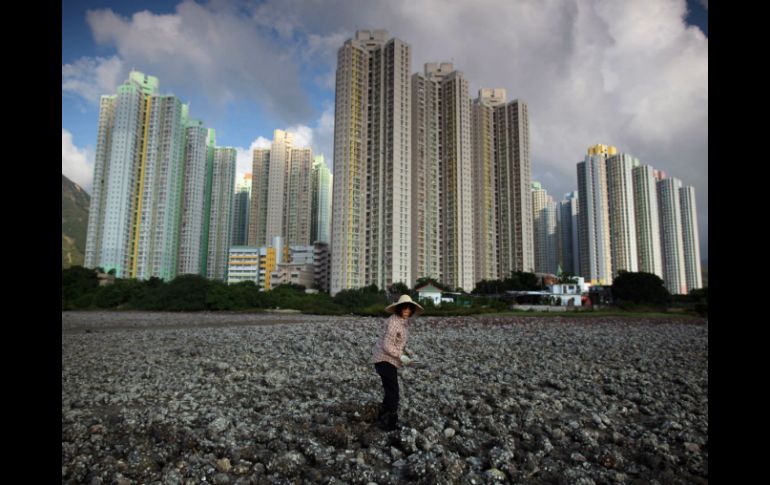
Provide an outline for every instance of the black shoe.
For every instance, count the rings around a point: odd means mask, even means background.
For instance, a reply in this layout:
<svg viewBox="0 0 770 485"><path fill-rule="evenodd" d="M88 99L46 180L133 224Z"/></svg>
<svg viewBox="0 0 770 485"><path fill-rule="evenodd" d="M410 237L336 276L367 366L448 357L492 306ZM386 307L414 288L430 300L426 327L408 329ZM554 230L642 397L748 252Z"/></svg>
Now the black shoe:
<svg viewBox="0 0 770 485"><path fill-rule="evenodd" d="M379 428L385 431L393 431L399 429L398 422L398 415L395 413L386 411L378 420L377 425Z"/></svg>
<svg viewBox="0 0 770 485"><path fill-rule="evenodd" d="M394 431L400 429L398 422L398 414L391 412L385 412L382 417L377 424L379 428L385 431Z"/></svg>

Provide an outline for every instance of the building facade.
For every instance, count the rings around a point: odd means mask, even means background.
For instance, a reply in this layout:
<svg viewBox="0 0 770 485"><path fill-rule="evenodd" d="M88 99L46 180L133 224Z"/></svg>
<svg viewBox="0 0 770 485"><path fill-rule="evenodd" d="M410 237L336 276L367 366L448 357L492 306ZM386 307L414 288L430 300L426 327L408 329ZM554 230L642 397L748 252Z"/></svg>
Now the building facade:
<svg viewBox="0 0 770 485"><path fill-rule="evenodd" d="M578 192L574 191L566 194L560 204L559 229L561 239L560 248L560 262L563 272L573 275L581 274L579 260L579 209Z"/></svg>
<svg viewBox="0 0 770 485"><path fill-rule="evenodd" d="M658 178L653 167L646 165L633 168L634 191L638 260L638 271L654 274L662 279L664 278L661 245L660 223L657 192L657 184Z"/></svg>
<svg viewBox="0 0 770 485"><path fill-rule="evenodd" d="M634 192L633 169L639 166L639 160L625 153L620 153L607 157L607 192L613 278L618 276L619 271L638 272L637 232Z"/></svg>
<svg viewBox="0 0 770 485"><path fill-rule="evenodd" d="M236 183L233 206L232 246L244 246L248 244L248 230L250 203L250 197L252 185L252 177L250 173L247 173L242 176L238 176Z"/></svg>
<svg viewBox="0 0 770 485"><path fill-rule="evenodd" d="M589 148L584 161L577 164L580 222L579 226L580 274L593 284L604 285L612 285L612 265L606 168L606 158L617 154L617 150L614 146L596 145Z"/></svg>
<svg viewBox="0 0 770 485"><path fill-rule="evenodd" d="M685 273L687 291L690 292L695 289L699 289L703 287L699 245L699 237L696 206L695 199L695 189L692 187L682 187L679 191L680 201Z"/></svg>
<svg viewBox="0 0 770 485"><path fill-rule="evenodd" d="M168 280L174 278L178 272L182 200L187 109L175 96L162 96L158 94L158 79L132 70L128 79L119 87L116 95L101 97L100 116L94 172L94 184L92 201L90 206L85 261L86 267L101 267L106 271L115 270L116 277L146 279L154 276Z"/></svg>
<svg viewBox="0 0 770 485"><path fill-rule="evenodd" d="M324 160L324 155L314 157L312 176L312 211L311 234L310 240L312 243L321 242L328 244L330 241L332 198L333 177L329 169Z"/></svg>
<svg viewBox="0 0 770 485"><path fill-rule="evenodd" d="M475 276L474 281L499 279L498 242L499 230L498 217L498 187L497 180L498 174L495 144L495 113L497 108L506 105L506 89L480 89L478 98L472 102L472 110L473 184L475 263Z"/></svg>
<svg viewBox="0 0 770 485"><path fill-rule="evenodd" d="M559 244L560 240L557 228L557 206L555 202L539 182L533 182L531 192L533 212L533 217L535 261L535 273L557 274L559 268Z"/></svg>
<svg viewBox="0 0 770 485"><path fill-rule="evenodd" d="M209 215L209 224L207 254L207 267L206 278L227 281L228 259L230 246L232 217L232 207L236 167L236 149L229 147L217 147L214 151L214 156L212 169L211 194L211 203Z"/></svg>
<svg viewBox="0 0 770 485"><path fill-rule="evenodd" d="M366 31L360 30L338 50L336 78L333 209L332 220L332 295L346 288L356 288L372 284L384 289L394 282L408 282L412 280L410 259L411 225L410 197L411 149L411 86L409 80L411 61L411 47L397 38L388 39L388 33L382 30Z"/></svg>
<svg viewBox="0 0 770 485"><path fill-rule="evenodd" d="M657 190L660 219L661 245L663 259L664 285L671 294L688 294L686 274L682 224L682 215L679 191L682 186L681 181L675 178L667 178L657 182Z"/></svg>
<svg viewBox="0 0 770 485"><path fill-rule="evenodd" d="M531 169L528 114L527 104L519 100L515 100L495 109L496 150L498 155L497 170L498 190L498 254L499 274L501 278L507 277L514 271L534 272L534 240L531 198Z"/></svg>
<svg viewBox="0 0 770 485"><path fill-rule="evenodd" d="M208 131L200 120L189 120L186 129L184 177L182 212L180 228L180 244L178 269L179 274L201 274L201 237L206 216L205 192L207 161L207 141Z"/></svg>
<svg viewBox="0 0 770 485"><path fill-rule="evenodd" d="M475 285L472 165L471 126L469 86L461 71L456 71L451 63L427 63L423 74L415 74L412 78L413 91L412 118L421 124L413 129L413 173L417 176L411 195L412 212L418 217L414 224L412 241L416 254L412 258L412 264L416 264L412 286L418 277L429 276L438 262L439 279L453 288L462 288L470 292ZM435 224L434 214L438 214L438 224ZM431 174L437 174L438 178L431 179ZM438 184L437 191L431 186Z"/></svg>

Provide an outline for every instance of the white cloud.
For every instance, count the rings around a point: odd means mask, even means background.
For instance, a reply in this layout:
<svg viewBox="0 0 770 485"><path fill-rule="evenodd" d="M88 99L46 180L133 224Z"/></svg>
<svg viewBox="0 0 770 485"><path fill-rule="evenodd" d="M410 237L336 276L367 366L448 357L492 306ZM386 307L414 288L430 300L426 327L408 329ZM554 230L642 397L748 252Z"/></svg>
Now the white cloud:
<svg viewBox="0 0 770 485"><path fill-rule="evenodd" d="M159 15L146 11L136 13L130 18L125 18L108 9L88 11L86 17L95 39L100 45L114 45L124 63L161 79L161 91L166 91L163 86L171 86L182 91L204 93L203 102L218 110L231 103L254 102L277 118L290 123L300 122L312 113L307 95L300 87L297 61L286 46L272 37L273 29L247 18L240 17L237 9L226 3L220 2L205 6L192 2L181 2L173 14ZM272 24L284 36L291 34L291 23L287 20L282 23Z"/></svg>
<svg viewBox="0 0 770 485"><path fill-rule="evenodd" d="M72 135L67 129L62 129L62 173L68 178L83 188L86 192L91 193L93 181L93 172L94 160L93 153L86 149L81 149L74 145Z"/></svg>
<svg viewBox="0 0 770 485"><path fill-rule="evenodd" d="M62 92L78 95L90 103L97 106L101 95L105 93L114 93L117 88L127 75L128 71L119 57L115 56L109 58L97 58L84 57L71 64L62 64Z"/></svg>

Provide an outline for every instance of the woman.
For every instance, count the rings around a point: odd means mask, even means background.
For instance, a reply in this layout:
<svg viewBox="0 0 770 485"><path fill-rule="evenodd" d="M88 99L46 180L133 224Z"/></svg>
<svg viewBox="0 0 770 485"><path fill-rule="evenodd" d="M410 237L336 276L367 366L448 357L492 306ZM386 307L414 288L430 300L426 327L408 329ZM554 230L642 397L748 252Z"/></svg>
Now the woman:
<svg viewBox="0 0 770 485"><path fill-rule="evenodd" d="M384 398L378 416L378 427L387 431L398 429L398 414L399 390L397 369L404 365L408 365L411 359L407 355L411 354L406 348L409 318L420 314L424 310L421 306L413 301L408 295L402 295L397 302L388 306L385 310L392 314L383 324L380 337L374 345L372 361L376 371L381 376L384 392Z"/></svg>

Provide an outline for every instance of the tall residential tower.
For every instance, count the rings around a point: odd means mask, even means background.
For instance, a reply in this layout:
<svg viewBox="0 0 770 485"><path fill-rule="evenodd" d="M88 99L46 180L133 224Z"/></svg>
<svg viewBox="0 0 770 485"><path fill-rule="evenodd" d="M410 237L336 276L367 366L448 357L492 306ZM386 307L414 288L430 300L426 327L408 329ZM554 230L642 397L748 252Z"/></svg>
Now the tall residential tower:
<svg viewBox="0 0 770 485"><path fill-rule="evenodd" d="M412 279L410 253L411 231L411 97L410 73L411 65L411 46L396 38L388 39L387 30L360 30L338 50L336 77L333 210L332 219L332 270L331 293L335 294L346 288L356 288L372 284L384 289L395 282L411 283Z"/></svg>
<svg viewBox="0 0 770 485"><path fill-rule="evenodd" d="M611 248L606 165L606 159L617 154L617 150L614 146L596 145L589 148L584 161L577 164L577 169L579 200L579 242L581 275L595 284L608 285L612 284L612 255Z"/></svg>
<svg viewBox="0 0 770 485"><path fill-rule="evenodd" d="M412 239L412 252L413 278L432 276L453 287L471 291L475 285L472 166L471 161L471 114L468 82L461 71L456 71L451 63L426 63L423 75L419 73L412 76L413 164L413 183L411 203L414 220Z"/></svg>

